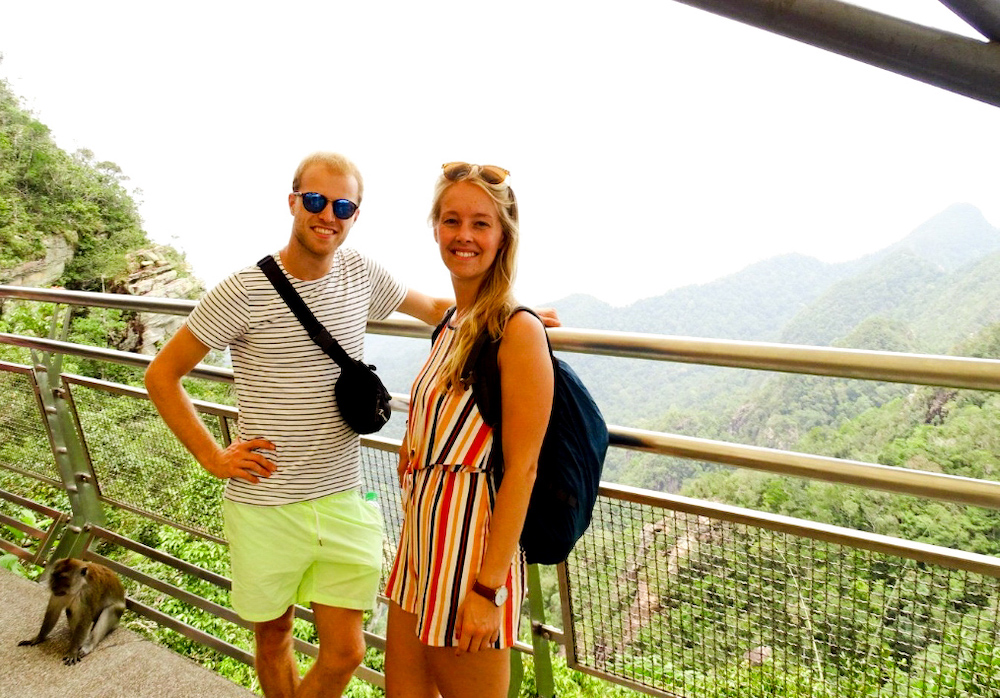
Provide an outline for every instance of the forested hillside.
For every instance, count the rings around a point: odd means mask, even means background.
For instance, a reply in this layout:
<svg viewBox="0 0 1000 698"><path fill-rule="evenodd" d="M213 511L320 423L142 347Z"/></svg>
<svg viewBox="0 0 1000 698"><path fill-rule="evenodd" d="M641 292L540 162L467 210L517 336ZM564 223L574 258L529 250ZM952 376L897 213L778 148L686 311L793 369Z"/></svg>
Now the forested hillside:
<svg viewBox="0 0 1000 698"><path fill-rule="evenodd" d="M988 480L1000 480L1000 395L979 391L921 387L903 391L880 407L872 408L835 426L816 426L789 447L809 453ZM934 544L993 555L1000 554L1000 511L954 505L830 484L729 469L693 480L681 489L685 494ZM965 356L1000 359L1000 325L989 326L959 347Z"/></svg>
<svg viewBox="0 0 1000 698"><path fill-rule="evenodd" d="M176 297L198 297L203 287L191 274L182 257L171 247L153 244L144 232L134 195L126 189L128 179L113 162L96 160L92 152L82 149L70 155L56 145L48 128L23 109L5 81L0 81L0 284L58 286L71 289ZM72 333L79 339L86 337L89 343L131 351L152 353L165 334L176 328L177 318L108 310L91 310L75 307ZM43 317L47 311L36 306L0 303L0 331L47 334ZM18 355L14 350L0 348L5 355ZM103 378L113 368L100 370Z"/></svg>
<svg viewBox="0 0 1000 698"><path fill-rule="evenodd" d="M151 244L142 229L135 202L124 186L127 179L115 163L95 160L91 152L84 150L69 155L55 144L47 127L22 109L6 82L0 81L0 242L0 281L9 281L17 268L28 262L43 259L59 237L73 249L73 255L58 282L68 288L101 290L101 279L121 277L126 271L125 253Z"/></svg>

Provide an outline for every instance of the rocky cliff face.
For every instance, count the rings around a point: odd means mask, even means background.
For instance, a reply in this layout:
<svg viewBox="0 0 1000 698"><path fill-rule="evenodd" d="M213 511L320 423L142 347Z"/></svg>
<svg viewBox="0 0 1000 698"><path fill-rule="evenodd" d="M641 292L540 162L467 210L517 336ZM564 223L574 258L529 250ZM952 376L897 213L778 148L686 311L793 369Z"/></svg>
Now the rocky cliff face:
<svg viewBox="0 0 1000 698"><path fill-rule="evenodd" d="M197 299L205 291L202 282L192 275L189 267L182 261L178 262L170 249L159 244L147 248L134 251L128 255L128 270L125 278L109 280L107 286L109 292L141 296L188 299ZM45 287L57 283L63 275L66 265L74 256L74 247L61 235L52 235L46 241L46 254L44 259L25 263L12 270L0 270L0 283L18 286ZM137 313L125 338L113 348L151 355L155 353L160 343L178 329L185 319L181 316Z"/></svg>
<svg viewBox="0 0 1000 698"><path fill-rule="evenodd" d="M159 245L154 247L135 251L129 255L129 272L121 287L130 295L167 298L196 299L204 292L203 284L191 274L186 264L175 264L165 253L167 249ZM155 354L160 344L180 327L184 320L182 316L145 313L139 313L120 349L151 355Z"/></svg>
<svg viewBox="0 0 1000 698"><path fill-rule="evenodd" d="M46 254L43 259L26 262L11 270L0 270L0 283L17 286L36 287L46 287L58 280L63 274L66 263L73 258L74 248L63 235L51 235L45 240Z"/></svg>

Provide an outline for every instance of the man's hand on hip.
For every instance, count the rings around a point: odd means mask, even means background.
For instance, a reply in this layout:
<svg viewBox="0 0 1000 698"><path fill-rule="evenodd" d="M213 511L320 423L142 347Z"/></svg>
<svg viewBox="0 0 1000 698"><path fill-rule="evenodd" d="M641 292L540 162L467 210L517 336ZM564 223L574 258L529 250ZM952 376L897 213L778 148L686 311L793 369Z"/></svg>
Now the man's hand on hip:
<svg viewBox="0 0 1000 698"><path fill-rule="evenodd" d="M216 452L211 462L204 465L205 469L213 475L221 479L238 478L254 484L258 483L261 477L269 477L276 470L276 466L263 455L257 452L258 449L275 450L274 444L264 438L257 438L247 441L235 440L226 448Z"/></svg>

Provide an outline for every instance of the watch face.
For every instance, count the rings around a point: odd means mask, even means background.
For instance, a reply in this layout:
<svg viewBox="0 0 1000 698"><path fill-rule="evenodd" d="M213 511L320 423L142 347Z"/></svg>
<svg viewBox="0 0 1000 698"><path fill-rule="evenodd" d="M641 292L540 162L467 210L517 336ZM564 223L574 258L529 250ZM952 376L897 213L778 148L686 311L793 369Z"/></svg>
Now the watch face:
<svg viewBox="0 0 1000 698"><path fill-rule="evenodd" d="M497 590L494 603L499 607L503 605L506 601L508 597L508 590L506 586L502 586Z"/></svg>

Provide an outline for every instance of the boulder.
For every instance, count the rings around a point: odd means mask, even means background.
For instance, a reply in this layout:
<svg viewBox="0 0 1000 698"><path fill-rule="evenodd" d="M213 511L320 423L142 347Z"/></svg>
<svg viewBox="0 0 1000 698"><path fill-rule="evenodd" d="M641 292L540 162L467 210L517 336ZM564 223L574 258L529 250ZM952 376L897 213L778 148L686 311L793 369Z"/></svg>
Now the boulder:
<svg viewBox="0 0 1000 698"><path fill-rule="evenodd" d="M157 246L152 248L137 250L128 255L129 274L123 285L125 291L132 295L166 298L197 299L204 291L203 283L191 274L190 269L185 262L172 263L165 247ZM123 344L121 349L149 355L155 354L162 342L176 331L184 321L183 316L146 313L139 313Z"/></svg>
<svg viewBox="0 0 1000 698"><path fill-rule="evenodd" d="M44 242L46 249L45 258L24 263L8 271L0 271L0 283L17 286L34 287L42 287L49 286L61 277L67 263L74 257L74 248L62 234L53 234L45 237Z"/></svg>

